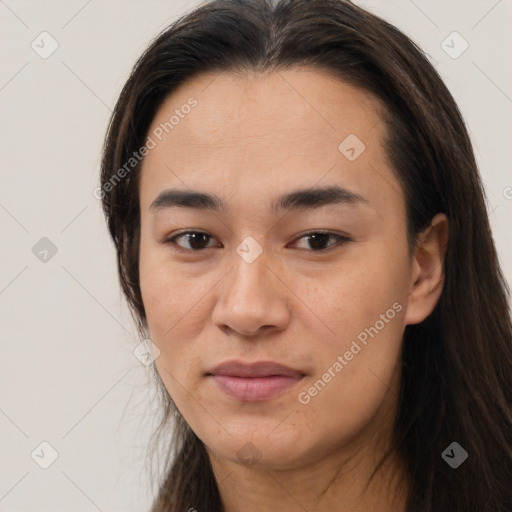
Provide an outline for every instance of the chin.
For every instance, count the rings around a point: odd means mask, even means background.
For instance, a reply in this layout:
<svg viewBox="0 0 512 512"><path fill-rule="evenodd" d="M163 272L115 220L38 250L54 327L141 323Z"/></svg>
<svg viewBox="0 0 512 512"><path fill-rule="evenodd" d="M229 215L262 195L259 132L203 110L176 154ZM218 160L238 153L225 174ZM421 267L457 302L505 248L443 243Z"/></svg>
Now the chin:
<svg viewBox="0 0 512 512"><path fill-rule="evenodd" d="M213 432L209 432L204 435L200 432L195 432L214 456L249 468L260 469L270 469L281 470L294 468L307 461L314 450L308 450L308 446L305 442L305 432L302 434L292 427L280 430L279 435L269 427L270 421L258 422L254 420L248 420L244 430L239 422L237 432L233 432L227 428L231 435L223 430L221 435L217 429ZM275 420L272 427L277 430Z"/></svg>

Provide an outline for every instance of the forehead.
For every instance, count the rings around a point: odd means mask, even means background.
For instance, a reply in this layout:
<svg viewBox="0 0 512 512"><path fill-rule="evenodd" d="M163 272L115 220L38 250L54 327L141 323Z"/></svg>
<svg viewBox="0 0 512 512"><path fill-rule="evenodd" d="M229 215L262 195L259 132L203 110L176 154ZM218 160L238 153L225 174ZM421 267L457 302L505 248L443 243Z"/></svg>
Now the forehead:
<svg viewBox="0 0 512 512"><path fill-rule="evenodd" d="M364 195L371 188L386 184L400 195L401 191L388 164L383 145L385 130L380 102L366 91L350 85L323 71L305 68L298 68L261 73L252 72L236 73L223 72L198 75L187 81L165 99L155 115L148 133L156 144L143 161L141 182L141 208L147 207L164 186L176 186L210 190L226 196L253 187L254 194L288 189L292 186L339 185L358 190Z"/></svg>

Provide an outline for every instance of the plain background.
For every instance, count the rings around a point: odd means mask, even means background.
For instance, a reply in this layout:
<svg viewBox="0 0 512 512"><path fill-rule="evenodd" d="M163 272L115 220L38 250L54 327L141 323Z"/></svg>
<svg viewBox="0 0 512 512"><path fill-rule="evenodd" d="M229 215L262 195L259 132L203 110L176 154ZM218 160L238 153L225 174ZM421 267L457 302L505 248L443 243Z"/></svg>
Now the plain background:
<svg viewBox="0 0 512 512"><path fill-rule="evenodd" d="M119 290L113 248L93 189L97 187L100 149L111 110L130 69L150 40L174 19L198 5L199 1L72 1L0 0L2 65L0 75L1 134L2 140L0 206L1 237L0 296L2 337L0 371L0 429L1 433L0 510L13 512L74 511L147 511L152 500L145 456L155 410L148 371L131 353L138 342ZM491 222L505 276L512 283L512 247L509 224L512 217L511 136L512 107L511 36L512 1L508 0L451 1L441 0L364 1L356 2L383 17L412 37L429 55L454 96L466 120L486 187ZM58 42L58 49L45 60L30 45L45 30ZM32 249L44 236L51 240L58 252L41 262ZM42 469L33 459L45 462L52 452L42 441L49 443L59 455L49 469ZM457 31L470 46L457 59L452 56L466 43L451 32ZM452 48L450 57L441 47L445 39Z"/></svg>

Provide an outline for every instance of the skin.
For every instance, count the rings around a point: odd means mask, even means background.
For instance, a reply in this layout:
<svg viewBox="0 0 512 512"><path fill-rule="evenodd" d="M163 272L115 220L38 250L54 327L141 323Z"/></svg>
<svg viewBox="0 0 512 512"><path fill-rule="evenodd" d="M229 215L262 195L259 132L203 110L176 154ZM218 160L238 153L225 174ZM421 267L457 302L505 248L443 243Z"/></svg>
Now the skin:
<svg viewBox="0 0 512 512"><path fill-rule="evenodd" d="M141 228L140 283L150 336L161 352L155 364L166 388L186 421L207 447L226 511L404 511L407 477L398 456L392 455L369 483L370 475L390 441L397 402L403 329L406 325L420 322L431 313L442 291L444 254L448 235L447 217L437 214L411 254L407 243L405 197L382 148L385 133L380 102L367 93L316 69L298 68L265 73L223 73L199 75L183 84L159 107L148 135L193 96L199 103L145 156L140 183ZM251 362L271 359L306 374L296 386L267 401L243 403L225 395L205 373L220 363L235 359ZM306 187L340 186L366 198L366 203L332 204L295 211L274 212L270 205L279 196ZM361 332L374 325L395 303L402 309L346 364L306 405L298 400L348 349ZM218 195L225 203L224 211L180 207L150 208L156 197L169 187ZM250 235L264 250L252 263L246 263L235 249ZM337 147L351 133L365 144L365 150L352 162ZM340 244L334 236L315 246L306 235L320 230L349 237L352 241ZM174 241L182 247L165 241L188 230L203 231L212 236L195 245L185 236ZM253 455L250 463L238 456L241 448Z"/></svg>

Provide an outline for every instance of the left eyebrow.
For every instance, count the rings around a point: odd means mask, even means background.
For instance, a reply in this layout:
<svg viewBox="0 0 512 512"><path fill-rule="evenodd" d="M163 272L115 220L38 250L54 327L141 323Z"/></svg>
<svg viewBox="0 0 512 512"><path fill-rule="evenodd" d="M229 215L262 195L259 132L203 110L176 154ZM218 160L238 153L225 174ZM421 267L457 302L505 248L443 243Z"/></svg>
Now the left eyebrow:
<svg viewBox="0 0 512 512"><path fill-rule="evenodd" d="M296 190L281 196L271 204L272 210L276 212L284 210L312 209L333 204L342 204L354 206L361 204L369 204L368 200L363 196L348 189L336 186L322 188L316 187ZM201 209L210 209L214 211L225 210L226 206L219 196L190 190L166 189L157 196L150 206L150 210L159 210L174 207L179 207Z"/></svg>
<svg viewBox="0 0 512 512"><path fill-rule="evenodd" d="M330 186L332 187L302 189L289 193L278 198L276 202L272 204L272 209L277 212L283 210L306 209L316 208L333 204L342 204L354 206L361 204L369 204L369 202L364 196L344 188L336 186Z"/></svg>

